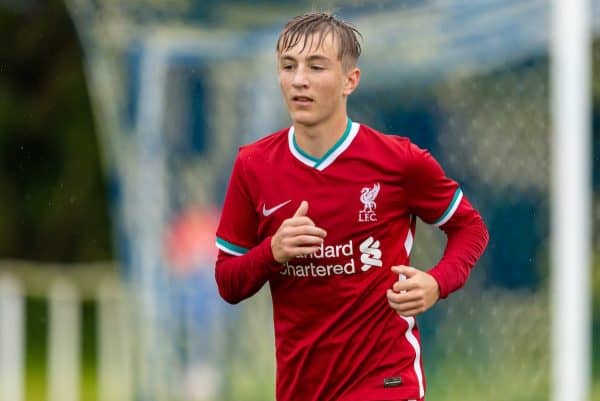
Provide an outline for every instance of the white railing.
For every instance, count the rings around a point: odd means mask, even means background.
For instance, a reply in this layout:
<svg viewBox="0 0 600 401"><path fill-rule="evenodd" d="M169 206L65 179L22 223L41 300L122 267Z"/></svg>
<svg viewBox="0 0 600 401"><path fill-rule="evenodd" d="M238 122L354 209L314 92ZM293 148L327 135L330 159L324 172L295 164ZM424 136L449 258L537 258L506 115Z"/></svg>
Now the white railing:
<svg viewBox="0 0 600 401"><path fill-rule="evenodd" d="M0 401L14 400L19 401L23 399L24 333L24 302L21 288L17 281L10 276L0 277Z"/></svg>
<svg viewBox="0 0 600 401"><path fill-rule="evenodd" d="M0 401L25 401L26 324L27 314L25 301L28 296L41 297L47 300L49 321L47 334L40 336L40 341L47 341L47 401L79 401L82 376L81 327L82 302L92 300L97 307L97 356L96 379L99 401L127 401L132 399L132 357L129 335L127 301L113 264L94 264L75 266L43 265L14 261L0 262Z"/></svg>

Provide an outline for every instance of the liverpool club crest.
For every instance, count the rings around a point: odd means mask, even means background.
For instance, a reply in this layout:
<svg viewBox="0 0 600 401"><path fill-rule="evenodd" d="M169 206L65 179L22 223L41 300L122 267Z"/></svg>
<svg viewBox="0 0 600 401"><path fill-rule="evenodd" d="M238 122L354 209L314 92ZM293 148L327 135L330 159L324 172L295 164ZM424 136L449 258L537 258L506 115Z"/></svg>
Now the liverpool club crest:
<svg viewBox="0 0 600 401"><path fill-rule="evenodd" d="M363 209L359 211L358 222L372 222L377 221L376 211L376 204L375 200L378 194L380 189L380 183L375 183L372 188L368 187L361 188L360 200L363 205Z"/></svg>

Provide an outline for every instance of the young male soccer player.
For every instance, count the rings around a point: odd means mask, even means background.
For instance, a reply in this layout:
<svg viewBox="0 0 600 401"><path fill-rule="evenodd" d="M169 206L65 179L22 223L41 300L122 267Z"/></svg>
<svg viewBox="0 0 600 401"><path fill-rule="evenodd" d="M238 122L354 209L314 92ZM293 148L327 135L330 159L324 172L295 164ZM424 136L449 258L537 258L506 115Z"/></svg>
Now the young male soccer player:
<svg viewBox="0 0 600 401"><path fill-rule="evenodd" d="M222 298L233 304L253 295L268 281L273 303L277 366L277 401L392 401L424 399L425 389L420 340L414 317L464 285L470 271L488 243L487 229L454 180L449 179L431 155L402 137L385 135L367 126L353 122L347 117L346 100L359 84L360 71L356 64L361 51L355 28L327 13L309 13L290 20L281 32L277 45L279 84L294 125L241 148L232 173L217 234L218 257L215 276ZM448 237L445 253L437 265L426 272L408 266L415 233L415 216L442 229Z"/></svg>

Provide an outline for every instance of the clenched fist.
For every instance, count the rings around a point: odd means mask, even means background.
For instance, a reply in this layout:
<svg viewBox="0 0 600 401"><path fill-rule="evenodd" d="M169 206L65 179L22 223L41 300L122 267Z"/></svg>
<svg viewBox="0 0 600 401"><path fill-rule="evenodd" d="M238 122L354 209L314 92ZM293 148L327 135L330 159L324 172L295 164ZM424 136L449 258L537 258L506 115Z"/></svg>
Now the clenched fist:
<svg viewBox="0 0 600 401"><path fill-rule="evenodd" d="M271 248L275 260L280 263L284 263L297 256L306 255L317 251L320 247L327 234L325 230L316 226L314 222L306 215L308 210L308 201L302 201L299 207L296 211L293 216L283 221L281 225L271 239Z"/></svg>
<svg viewBox="0 0 600 401"><path fill-rule="evenodd" d="M407 317L414 316L424 312L434 305L439 298L439 286L434 277L427 273L419 270L413 267L399 265L401 266L392 266L391 270L399 275L401 279L395 282L392 288L387 290L387 297L389 305L401 315Z"/></svg>

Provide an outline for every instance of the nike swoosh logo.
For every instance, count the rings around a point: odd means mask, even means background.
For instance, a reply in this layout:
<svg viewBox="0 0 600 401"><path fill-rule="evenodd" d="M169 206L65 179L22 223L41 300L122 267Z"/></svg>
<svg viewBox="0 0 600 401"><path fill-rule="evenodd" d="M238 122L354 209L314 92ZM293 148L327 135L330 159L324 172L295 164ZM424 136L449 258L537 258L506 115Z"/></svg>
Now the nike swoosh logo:
<svg viewBox="0 0 600 401"><path fill-rule="evenodd" d="M281 208L290 202L292 201L290 200L288 200L273 207L269 209L266 209L265 206L267 205L263 204L263 207L262 212L265 217L269 216L279 209Z"/></svg>

